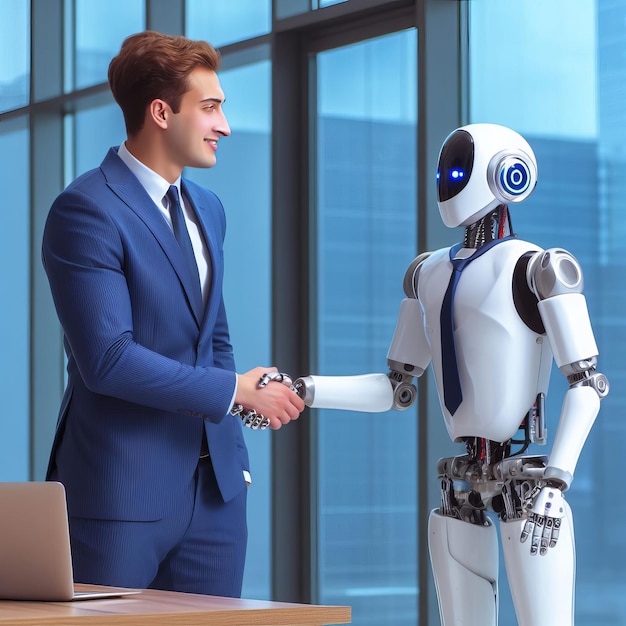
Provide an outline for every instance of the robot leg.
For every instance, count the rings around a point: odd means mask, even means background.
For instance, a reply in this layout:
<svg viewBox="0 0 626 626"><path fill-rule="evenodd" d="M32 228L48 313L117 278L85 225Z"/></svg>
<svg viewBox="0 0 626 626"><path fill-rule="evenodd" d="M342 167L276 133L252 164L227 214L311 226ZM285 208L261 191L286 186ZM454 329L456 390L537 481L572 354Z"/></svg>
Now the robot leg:
<svg viewBox="0 0 626 626"><path fill-rule="evenodd" d="M526 520L522 519L500 523L505 564L519 626L572 626L574 622L575 548L572 516L570 506L565 502L565 515L562 519L558 542L555 547L549 549L546 555L531 555L528 543L520 543L520 535Z"/></svg>
<svg viewBox="0 0 626 626"><path fill-rule="evenodd" d="M429 548L437 593L442 626L452 626L460 624L467 626L496 626L498 610L498 541L496 527L489 519L487 525L483 526L470 523L442 515L437 509L430 513L429 524Z"/></svg>

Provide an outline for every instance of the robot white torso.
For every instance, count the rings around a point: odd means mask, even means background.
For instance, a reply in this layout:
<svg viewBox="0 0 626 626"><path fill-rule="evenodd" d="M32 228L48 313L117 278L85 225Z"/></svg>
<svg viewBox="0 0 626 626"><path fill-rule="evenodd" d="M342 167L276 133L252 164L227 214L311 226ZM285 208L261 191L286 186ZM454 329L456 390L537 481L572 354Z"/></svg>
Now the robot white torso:
<svg viewBox="0 0 626 626"><path fill-rule="evenodd" d="M477 437L503 442L515 436L526 414L534 404L539 393L547 394L553 352L546 337L527 325L516 310L513 289L519 259L529 252L539 252L537 246L512 238L497 245L464 269L456 291L454 307L456 357L462 389L462 401L453 416L444 405L440 322L442 303L452 270L447 248L434 252L419 267L417 293L423 314L423 326L432 357L432 367L441 401L441 408L450 437L457 442L464 437ZM388 356L395 361L392 348Z"/></svg>

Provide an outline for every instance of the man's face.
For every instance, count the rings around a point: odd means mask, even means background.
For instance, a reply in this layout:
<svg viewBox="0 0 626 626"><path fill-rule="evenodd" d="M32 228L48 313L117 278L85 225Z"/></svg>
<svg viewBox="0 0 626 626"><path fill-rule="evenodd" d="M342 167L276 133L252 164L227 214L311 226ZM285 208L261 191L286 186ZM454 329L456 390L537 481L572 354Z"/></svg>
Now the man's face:
<svg viewBox="0 0 626 626"><path fill-rule="evenodd" d="M195 68L188 77L189 90L183 95L179 112L175 114L171 113L168 119L167 146L168 156L177 166L184 167L209 168L215 165L219 138L230 135L230 130L222 108L225 97L216 73L204 68Z"/></svg>

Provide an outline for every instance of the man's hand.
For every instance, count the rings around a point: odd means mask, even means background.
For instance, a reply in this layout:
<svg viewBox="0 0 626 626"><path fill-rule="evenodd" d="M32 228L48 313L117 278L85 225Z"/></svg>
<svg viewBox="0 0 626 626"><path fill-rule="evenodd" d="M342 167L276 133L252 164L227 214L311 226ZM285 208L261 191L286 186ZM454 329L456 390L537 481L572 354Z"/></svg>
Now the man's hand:
<svg viewBox="0 0 626 626"><path fill-rule="evenodd" d="M556 545L559 536L561 521L565 513L564 500L562 491L557 488L549 486L545 486L541 488L537 487L530 495L525 505L528 517L521 534L520 540L523 544L530 536L531 540L530 551L531 555L539 554L544 556L548 550Z"/></svg>
<svg viewBox="0 0 626 626"><path fill-rule="evenodd" d="M305 406L303 401L291 388L290 382L286 384L277 378L276 380L269 380L263 375L279 371L274 367L257 367L245 373L237 375L238 383L237 392L235 398L235 403L243 407L252 409L258 414L268 419L270 428L277 430L283 425L298 418ZM264 383L261 387L260 382Z"/></svg>

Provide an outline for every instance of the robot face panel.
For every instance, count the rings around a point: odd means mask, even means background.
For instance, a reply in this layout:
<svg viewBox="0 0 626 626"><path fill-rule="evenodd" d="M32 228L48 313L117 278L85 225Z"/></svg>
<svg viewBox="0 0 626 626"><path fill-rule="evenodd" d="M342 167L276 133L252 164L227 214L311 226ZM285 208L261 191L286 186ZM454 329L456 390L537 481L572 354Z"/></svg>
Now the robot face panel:
<svg viewBox="0 0 626 626"><path fill-rule="evenodd" d="M469 226L502 204L520 202L531 194L537 182L537 168L535 156L528 143L516 132L506 127L494 124L473 124L456 129L446 138L440 152L437 177L438 204L443 223L450 227Z"/></svg>
<svg viewBox="0 0 626 626"><path fill-rule="evenodd" d="M442 147L437 175L438 200L442 202L450 199L462 191L470 180L474 161L474 143L471 135L464 130L455 130L448 138Z"/></svg>

